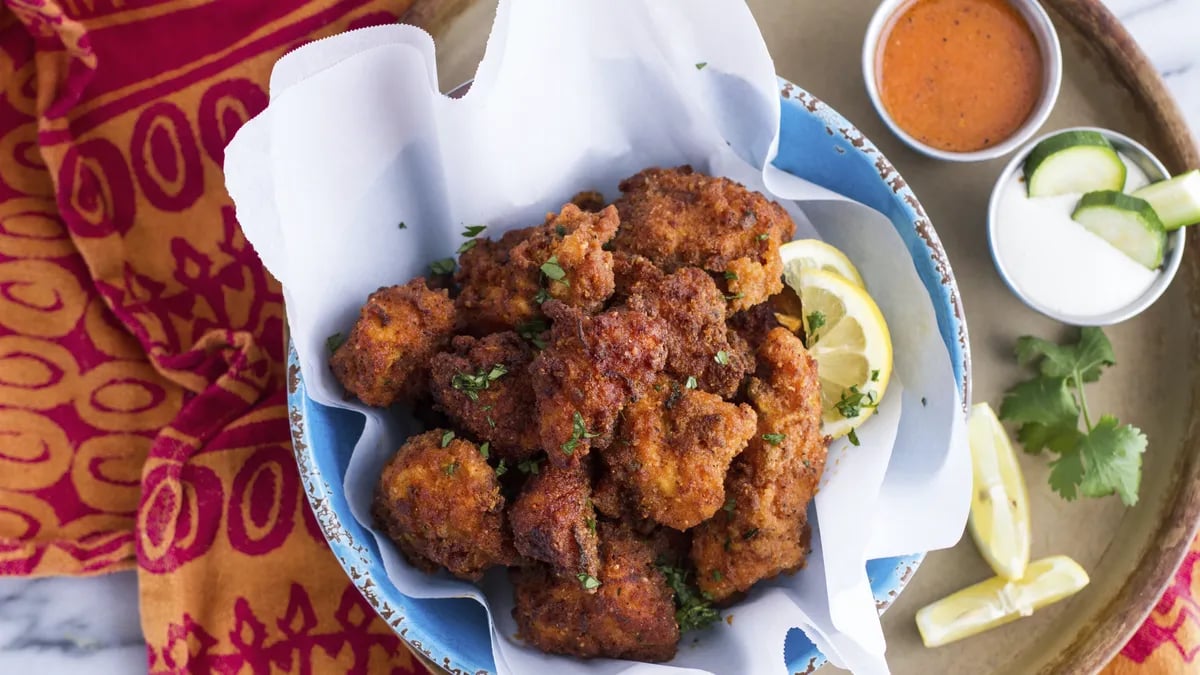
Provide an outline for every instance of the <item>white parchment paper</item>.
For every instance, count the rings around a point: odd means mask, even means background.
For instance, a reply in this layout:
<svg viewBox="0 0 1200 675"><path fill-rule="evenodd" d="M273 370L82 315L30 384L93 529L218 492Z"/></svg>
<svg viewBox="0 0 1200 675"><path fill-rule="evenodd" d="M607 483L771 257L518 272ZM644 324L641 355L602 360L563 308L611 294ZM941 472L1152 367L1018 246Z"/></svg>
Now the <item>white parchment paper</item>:
<svg viewBox="0 0 1200 675"><path fill-rule="evenodd" d="M968 507L970 478L961 407L947 350L939 337L934 310L902 241L884 215L770 167L778 142L780 103L774 67L753 18L743 3L725 0L524 0L501 2L485 56L469 93L459 101L438 94L433 42L413 27L391 26L359 30L305 46L279 60L272 75L270 106L241 129L226 151L226 180L246 236L284 287L289 326L311 397L322 404L359 410L367 422L350 460L345 487L354 516L370 527L369 502L382 464L417 427L412 419L345 401L327 366L326 337L349 329L368 293L424 273L430 261L453 254L464 224L486 224L488 236L539 222L581 189L597 189L614 198L618 180L647 167L689 163L700 170L733 178L782 201L798 222L798 237L819 236L844 249L860 268L893 333L896 373L877 414L859 430L862 447L836 442L813 511L813 551L806 570L761 584L730 612L735 617L685 641L671 665L599 660L585 662L545 655L516 642L510 589L503 573L490 574L480 586L411 569L388 540L376 532L389 576L400 591L415 598L472 597L489 609L494 657L500 673L786 672L782 649L787 631L798 626L836 664L864 674L887 673L884 640L864 567L866 559L947 547L960 538Z"/></svg>

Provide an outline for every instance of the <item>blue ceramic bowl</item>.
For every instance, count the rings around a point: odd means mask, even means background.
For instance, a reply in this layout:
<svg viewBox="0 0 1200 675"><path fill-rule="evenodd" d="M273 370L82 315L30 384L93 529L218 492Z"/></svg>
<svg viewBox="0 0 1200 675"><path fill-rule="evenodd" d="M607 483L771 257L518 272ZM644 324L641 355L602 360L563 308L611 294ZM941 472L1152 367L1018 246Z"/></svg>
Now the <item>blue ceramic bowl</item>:
<svg viewBox="0 0 1200 675"><path fill-rule="evenodd" d="M436 664L456 673L494 673L486 612L471 599L413 599L402 594L388 581L375 539L353 516L341 488L350 455L364 423L358 414L317 404L307 394L294 349L289 353L289 405L295 454L310 503L335 555L366 599L410 646ZM888 216L905 243L936 310L940 333L948 349L962 400L969 401L969 348L960 297L944 251L924 211L903 179L875 146L837 112L795 85L781 81L781 137L775 166L872 207ZM898 596L924 557L924 552L907 556L869 561L866 568L879 607L886 607ZM798 628L788 635L784 653L789 672L807 672L819 667L826 660Z"/></svg>

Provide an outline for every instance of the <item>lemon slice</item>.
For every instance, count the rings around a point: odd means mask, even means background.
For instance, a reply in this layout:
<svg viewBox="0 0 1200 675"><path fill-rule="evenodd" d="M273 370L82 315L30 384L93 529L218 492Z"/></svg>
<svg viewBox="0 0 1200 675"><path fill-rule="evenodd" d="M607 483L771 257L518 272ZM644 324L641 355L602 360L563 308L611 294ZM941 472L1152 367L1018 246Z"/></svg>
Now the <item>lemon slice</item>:
<svg viewBox="0 0 1200 675"><path fill-rule="evenodd" d="M973 462L974 489L969 520L970 531L980 552L997 574L1008 579L1019 579L1024 576L1030 555L1031 527L1028 495L1024 479L1008 436L992 409L985 402L972 407L968 424L969 444Z"/></svg>
<svg viewBox="0 0 1200 675"><path fill-rule="evenodd" d="M785 282L794 288L798 288L800 276L807 271L821 270L837 274L860 287L866 287L858 271L845 254L836 248L820 240L815 239L793 240L782 245L779 250L784 267Z"/></svg>
<svg viewBox="0 0 1200 675"><path fill-rule="evenodd" d="M823 432L834 439L847 435L870 417L886 391L893 365L893 352L889 330L877 305L862 287L835 273L818 269L807 269L797 279L787 281L800 298L804 314L802 318L808 349L817 362L822 391Z"/></svg>
<svg viewBox="0 0 1200 675"><path fill-rule="evenodd" d="M1029 564L1024 578L1014 581L995 577L957 592L918 611L915 619L925 647L937 647L965 638L1029 615L1035 611L1072 595L1090 583L1087 573L1073 560L1065 556L1052 556Z"/></svg>

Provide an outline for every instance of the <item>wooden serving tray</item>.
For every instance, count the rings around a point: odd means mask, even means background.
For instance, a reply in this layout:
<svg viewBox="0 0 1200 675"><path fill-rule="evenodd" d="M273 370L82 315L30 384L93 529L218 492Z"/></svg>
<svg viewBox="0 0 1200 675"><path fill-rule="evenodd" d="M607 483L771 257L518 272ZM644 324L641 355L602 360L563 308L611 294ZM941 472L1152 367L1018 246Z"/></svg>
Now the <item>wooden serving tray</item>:
<svg viewBox="0 0 1200 675"><path fill-rule="evenodd" d="M1145 619L1185 554L1200 522L1200 428L1195 400L1200 382L1200 242L1192 229L1182 270L1170 290L1144 315L1107 330L1119 361L1089 393L1090 407L1142 427L1150 439L1138 507L1125 509L1116 498L1067 503L1048 489L1046 458L1021 457L1031 495L1034 558L1055 554L1069 554L1091 574L1091 585L1077 596L1026 619L954 645L932 650L923 648L913 622L917 608L993 574L967 537L953 550L932 553L883 620L894 673L1054 674L1095 672L1106 664ZM879 146L919 196L947 250L964 300L974 361L974 398L998 405L1002 391L1023 377L1012 355L1014 340L1025 333L1057 339L1069 330L1025 307L1004 285L992 265L985 234L987 200L1006 158L979 164L950 164L918 155L892 136L873 110L862 83L860 54L867 23L877 3L873 0L749 0L781 76L800 85L838 110ZM1054 19L1062 40L1065 71L1059 102L1044 131L1076 125L1106 126L1144 142L1173 173L1200 166L1200 156L1178 108L1149 62L1114 16L1096 0L1042 0ZM440 83L445 92L471 78L482 55L494 12L495 0L418 0L407 19L428 28L437 42Z"/></svg>

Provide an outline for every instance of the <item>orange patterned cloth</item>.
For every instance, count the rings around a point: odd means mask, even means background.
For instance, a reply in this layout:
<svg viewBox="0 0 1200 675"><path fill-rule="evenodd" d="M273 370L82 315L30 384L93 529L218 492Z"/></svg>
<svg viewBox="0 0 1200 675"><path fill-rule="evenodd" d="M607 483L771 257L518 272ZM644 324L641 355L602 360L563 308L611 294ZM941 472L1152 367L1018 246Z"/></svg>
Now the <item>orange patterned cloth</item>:
<svg viewBox="0 0 1200 675"><path fill-rule="evenodd" d="M359 26L394 21L410 0L4 0L0 16L0 324L0 575L87 575L137 567L149 670L158 673L210 672L425 673L351 585L327 549L301 491L289 441L283 392L282 295L242 236L222 181L223 147L240 125L266 105L268 72L279 55L309 40ZM1171 673L1191 671L1200 639L1193 573L1200 561L1198 548L1143 629L1110 669L1112 673Z"/></svg>
<svg viewBox="0 0 1200 675"><path fill-rule="evenodd" d="M10 575L97 574L137 566L149 670L158 673L212 672L417 673L426 672L350 583L331 555L303 496L290 444L283 385L283 315L281 291L242 236L222 182L223 148L240 125L266 105L270 68L281 55L305 41L364 25L395 21L409 0L227 0L9 0L0 7L0 322L0 571Z"/></svg>

